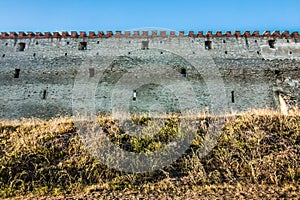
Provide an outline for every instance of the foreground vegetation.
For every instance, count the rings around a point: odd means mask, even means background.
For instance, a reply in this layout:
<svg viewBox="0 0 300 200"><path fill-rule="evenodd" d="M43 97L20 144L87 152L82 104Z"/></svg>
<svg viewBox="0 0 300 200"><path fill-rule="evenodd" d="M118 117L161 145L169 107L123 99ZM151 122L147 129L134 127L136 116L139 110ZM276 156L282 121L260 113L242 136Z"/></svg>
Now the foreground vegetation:
<svg viewBox="0 0 300 200"><path fill-rule="evenodd" d="M274 197L295 198L300 196L300 114L296 113L288 115L266 112L257 112L253 113L246 113L228 117L217 144L207 156L200 158L197 153L201 147L206 129L198 126L198 134L191 146L181 158L171 165L162 169L153 172L133 174L121 172L107 167L91 155L85 148L77 132L75 123L72 118L58 118L46 121L35 119L26 119L19 121L0 121L0 197L39 198L43 196L51 196L58 199L69 195L74 196L92 198L135 198L139 197L150 198L161 198L165 197L178 198L194 198L231 197L242 196L247 198L262 197ZM111 141L128 151L139 152L148 152L157 150L165 144L169 143L177 133L178 119L175 115L167 118L165 125L155 136L138 138L123 133L115 120L106 116L99 116L99 121ZM152 118L138 117L131 118L134 123L147 124ZM197 120L204 120L200 116Z"/></svg>

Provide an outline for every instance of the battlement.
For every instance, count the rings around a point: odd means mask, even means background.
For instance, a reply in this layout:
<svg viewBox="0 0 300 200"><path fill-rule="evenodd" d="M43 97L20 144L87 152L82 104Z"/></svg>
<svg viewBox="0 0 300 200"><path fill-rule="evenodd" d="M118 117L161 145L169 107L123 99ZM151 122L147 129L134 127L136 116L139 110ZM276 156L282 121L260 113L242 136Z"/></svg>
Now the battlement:
<svg viewBox="0 0 300 200"><path fill-rule="evenodd" d="M219 31L213 33L213 31L207 31L205 34L203 31L199 31L196 33L193 31L186 32L182 31L177 32L173 31L162 31L153 30L151 31L114 31L116 32L110 31L97 31L99 32L90 31L87 33L83 31L79 32L73 31L69 32L65 31L61 32L44 32L46 33L39 32L33 33L35 32L12 32L8 33L3 31L0 36L0 39L21 39L34 38L38 39L51 38L98 38L121 37L125 38L128 37L135 37L139 38L150 37L191 37L196 38L231 37L252 37L275 38L300 38L300 36L298 32L291 33L288 31L279 32L281 31L274 31L272 32L267 30L262 34L258 31L254 31L251 33L250 31L246 31L243 33L240 31L235 31L233 34L230 30L225 32Z"/></svg>

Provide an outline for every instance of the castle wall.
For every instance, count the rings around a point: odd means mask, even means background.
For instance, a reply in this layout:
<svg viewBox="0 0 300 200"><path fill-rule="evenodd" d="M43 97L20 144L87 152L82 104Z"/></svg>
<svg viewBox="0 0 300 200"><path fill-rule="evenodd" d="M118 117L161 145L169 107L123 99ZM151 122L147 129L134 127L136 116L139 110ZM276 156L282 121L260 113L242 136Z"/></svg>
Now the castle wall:
<svg viewBox="0 0 300 200"><path fill-rule="evenodd" d="M114 108L127 109L133 112L162 111L170 112L191 109L214 112L219 111L225 112L242 111L254 108L265 108L276 109L276 99L274 95L277 90L290 97L299 105L299 86L300 76L299 72L300 54L299 33L281 33L275 32L262 34L245 32L242 36L238 31L233 35L229 32L223 34L219 32L213 35L209 31L205 36L201 31L197 34L190 32L187 36L181 31L178 36L173 32L167 34L162 30L159 36L155 31L150 35L146 32L122 33L117 31L114 36L112 32L94 34L92 31L87 35L82 31L79 36L73 31L70 36L67 32L50 34L17 33L2 33L0 39L0 118L39 117L50 117L62 115L70 115L81 106L91 106L90 110L108 112ZM181 75L183 67L186 71L186 78ZM136 91L136 100L132 95L132 91ZM92 97L94 101L88 101Z"/></svg>

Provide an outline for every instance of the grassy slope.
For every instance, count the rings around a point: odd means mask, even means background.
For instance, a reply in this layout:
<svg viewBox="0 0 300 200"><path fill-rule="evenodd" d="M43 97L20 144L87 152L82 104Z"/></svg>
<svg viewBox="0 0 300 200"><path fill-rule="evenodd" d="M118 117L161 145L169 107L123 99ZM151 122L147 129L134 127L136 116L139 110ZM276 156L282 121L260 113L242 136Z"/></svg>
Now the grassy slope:
<svg viewBox="0 0 300 200"><path fill-rule="evenodd" d="M242 114L231 117L226 123L217 145L209 155L201 159L195 153L201 146L202 136L198 136L187 153L172 165L156 172L139 174L129 174L120 172L107 168L86 151L77 133L73 120L69 118L61 118L45 121L34 119L25 119L21 121L0 121L0 197L5 197L27 195L38 197L49 195L64 198L59 195L73 195L77 193L81 197L127 197L131 198L142 197L152 198L163 197L182 198L186 195L191 198L224 196L233 197L241 195L248 198L261 197L296 197L300 195L300 114L285 116L274 113L261 112L254 114ZM177 123L176 119L172 118L163 130L158 133L154 138L138 139L122 135L113 120L101 116L99 122L106 128L107 135L117 144L130 143L130 151L145 152L159 148L171 139L168 133L172 136ZM134 120L145 124L147 119Z"/></svg>

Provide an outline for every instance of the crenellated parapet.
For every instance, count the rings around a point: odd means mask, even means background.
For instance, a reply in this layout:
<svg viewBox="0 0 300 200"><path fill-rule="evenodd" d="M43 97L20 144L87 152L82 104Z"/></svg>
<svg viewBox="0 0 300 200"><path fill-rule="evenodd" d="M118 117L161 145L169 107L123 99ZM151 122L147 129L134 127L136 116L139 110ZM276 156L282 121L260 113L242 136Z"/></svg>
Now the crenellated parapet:
<svg viewBox="0 0 300 200"><path fill-rule="evenodd" d="M0 39L23 39L34 38L38 39L53 38L102 38L119 37L128 38L126 37L135 38L162 37L189 37L198 38L205 37L203 38L224 37L252 37L275 38L299 38L300 36L298 32L291 33L288 31L279 32L281 31L266 31L261 34L259 31L252 31L254 32L246 31L243 32L239 31L235 31L234 33L230 31L222 32L223 31L218 31L214 33L212 31L208 31L205 33L202 31L195 32L191 31L186 32L182 31L177 32L175 31L166 31L162 30L158 31L157 30L147 31L123 31L116 30L118 31L97 31L99 32L89 31L88 33L83 31L79 32L73 31L69 32L65 31L61 32L35 32L37 33L31 32L12 32L8 33L3 31L0 36Z"/></svg>

